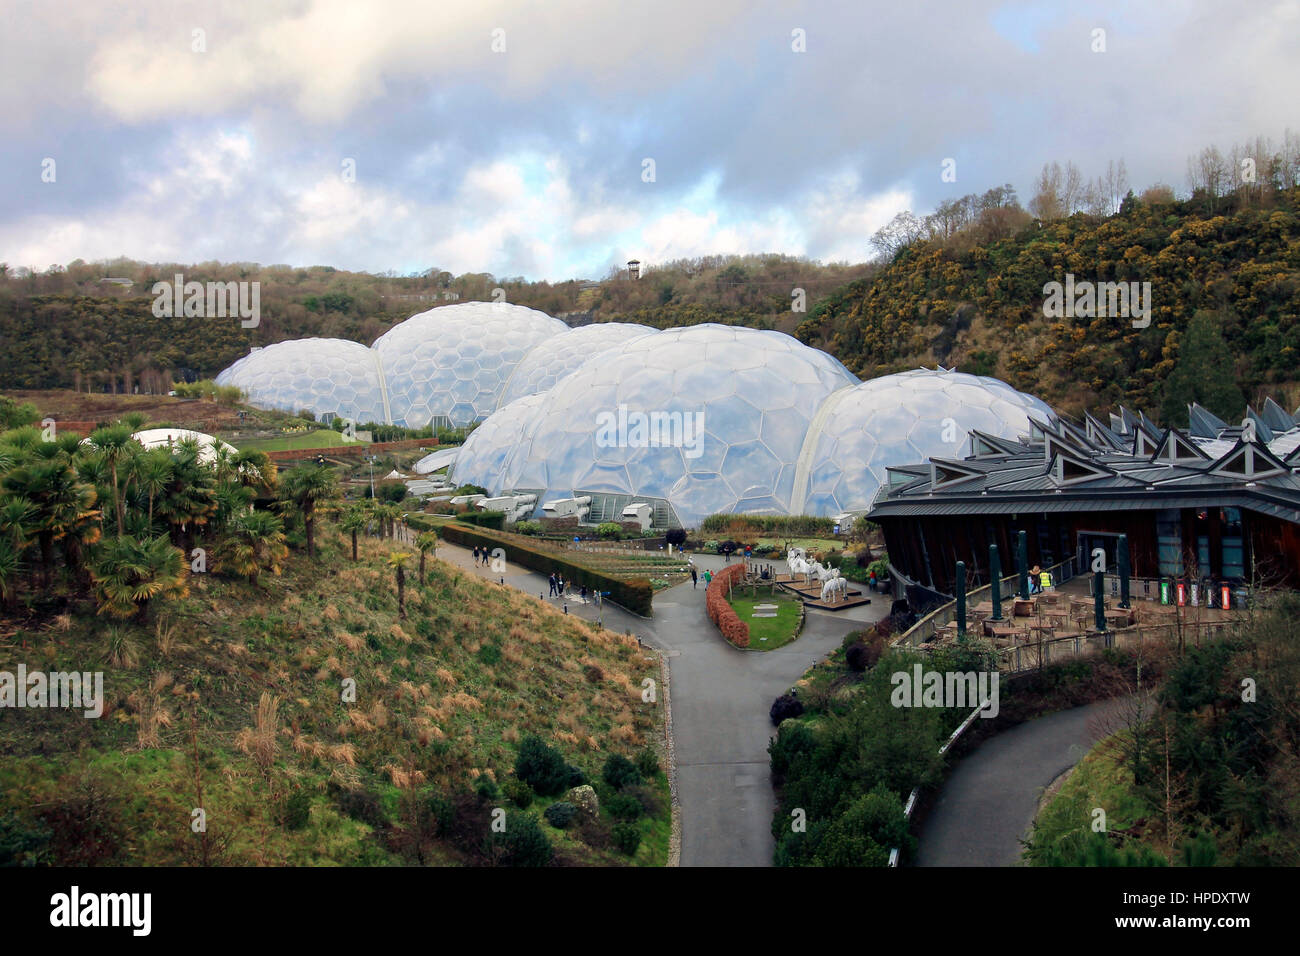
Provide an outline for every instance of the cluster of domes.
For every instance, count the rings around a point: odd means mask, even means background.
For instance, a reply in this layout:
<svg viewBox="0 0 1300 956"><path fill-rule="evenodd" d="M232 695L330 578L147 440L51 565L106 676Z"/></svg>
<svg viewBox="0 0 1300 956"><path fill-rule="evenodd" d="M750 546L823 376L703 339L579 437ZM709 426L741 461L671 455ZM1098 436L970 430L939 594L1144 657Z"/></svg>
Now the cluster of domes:
<svg viewBox="0 0 1300 956"><path fill-rule="evenodd" d="M396 325L369 347L331 339L297 340L258 350L225 370L216 381L244 388L253 404L409 426L480 423L457 453L451 476L456 483L482 485L492 494L535 493L538 509L555 498L590 497L588 520L617 520L628 503L643 502L655 507L655 522L692 526L711 512L837 514L868 509L890 466L961 455L971 429L1012 440L1028 429L1030 415L1051 417L1049 406L995 379L941 369L921 369L861 382L833 357L779 332L710 324L656 331L646 326L613 323L571 328L539 311L500 303L468 303L435 308Z"/></svg>

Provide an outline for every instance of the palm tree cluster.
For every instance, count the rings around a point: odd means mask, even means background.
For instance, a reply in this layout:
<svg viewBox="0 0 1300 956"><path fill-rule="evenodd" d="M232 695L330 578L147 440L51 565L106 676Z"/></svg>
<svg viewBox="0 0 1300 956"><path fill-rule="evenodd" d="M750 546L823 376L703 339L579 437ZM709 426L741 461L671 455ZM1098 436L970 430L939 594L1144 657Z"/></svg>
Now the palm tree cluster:
<svg viewBox="0 0 1300 956"><path fill-rule="evenodd" d="M309 554L314 552L315 517L338 494L332 470L308 464L280 475L264 452L238 451L220 443L207 449L191 438L164 447L146 448L131 436L144 424L143 416L133 415L95 430L87 439L71 433L55 435L36 426L35 409L15 420L11 406L0 433L0 610L15 611L20 595L29 601L93 596L100 614L144 620L154 599L184 595L194 572L215 571L240 576L255 586L261 573L278 574L288 553L287 526L301 520Z"/></svg>

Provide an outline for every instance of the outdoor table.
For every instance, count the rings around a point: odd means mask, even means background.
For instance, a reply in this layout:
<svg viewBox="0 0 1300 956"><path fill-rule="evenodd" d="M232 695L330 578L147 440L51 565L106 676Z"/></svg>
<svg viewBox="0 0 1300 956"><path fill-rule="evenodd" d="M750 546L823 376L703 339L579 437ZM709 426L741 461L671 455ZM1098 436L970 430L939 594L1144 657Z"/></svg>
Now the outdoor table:
<svg viewBox="0 0 1300 956"><path fill-rule="evenodd" d="M997 623L985 622L985 629L986 633L996 638L1011 638L1018 634L1024 634L1023 629L1015 625L1007 623Z"/></svg>
<svg viewBox="0 0 1300 956"><path fill-rule="evenodd" d="M1013 602L1013 615L1017 617L1033 616L1036 607L1036 603L1034 599L1024 599L1016 598Z"/></svg>

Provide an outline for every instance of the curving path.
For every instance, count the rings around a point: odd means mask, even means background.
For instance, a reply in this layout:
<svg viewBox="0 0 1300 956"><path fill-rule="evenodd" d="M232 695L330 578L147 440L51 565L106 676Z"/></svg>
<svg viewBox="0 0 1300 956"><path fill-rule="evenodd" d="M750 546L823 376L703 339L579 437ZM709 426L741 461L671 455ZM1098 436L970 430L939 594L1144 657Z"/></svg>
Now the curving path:
<svg viewBox="0 0 1300 956"><path fill-rule="evenodd" d="M847 632L883 618L889 607L882 597L869 605L838 613L809 611L801 637L785 647L767 652L737 650L725 642L705 614L703 579L694 590L689 580L655 595L653 620L643 619L607 604L602 611L605 627L631 632L666 655L669 664L675 760L682 829L681 864L685 866L771 866L775 846L770 827L776 802L770 780L767 746L773 730L767 713L773 700L792 686L808 668L834 650ZM546 598L546 577L513 565L504 575L505 583L536 595L556 606L559 600ZM440 542L437 557L475 571L469 550ZM721 557L693 554L697 567L716 570L726 563ZM595 620L596 607L570 602L568 612ZM501 579L484 568L476 569L482 577Z"/></svg>
<svg viewBox="0 0 1300 956"><path fill-rule="evenodd" d="M1097 740L1096 724L1113 722L1127 699L1099 702L1033 719L988 739L955 765L922 828L916 866L1018 866L1024 837L1029 833L1042 792L1056 777L1079 762Z"/></svg>

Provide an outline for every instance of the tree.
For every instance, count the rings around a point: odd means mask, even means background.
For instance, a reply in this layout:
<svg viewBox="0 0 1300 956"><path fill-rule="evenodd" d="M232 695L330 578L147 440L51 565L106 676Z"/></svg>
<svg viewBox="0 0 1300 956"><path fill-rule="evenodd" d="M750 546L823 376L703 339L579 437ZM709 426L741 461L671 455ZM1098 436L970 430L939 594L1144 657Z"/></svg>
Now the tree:
<svg viewBox="0 0 1300 956"><path fill-rule="evenodd" d="M1225 420L1230 420L1243 409L1243 396L1237 384L1230 359L1231 353L1220 331L1220 318L1212 312L1201 310L1193 315L1182 338L1177 361L1165 384L1161 412L1162 420L1168 424L1186 425L1188 419L1187 406L1192 402L1198 403Z"/></svg>
<svg viewBox="0 0 1300 956"><path fill-rule="evenodd" d="M308 557L314 556L314 526L316 509L321 503L329 500L337 495L337 484L335 474L328 466L304 463L288 472L280 485L281 500L300 515L303 521Z"/></svg>
<svg viewBox="0 0 1300 956"><path fill-rule="evenodd" d="M364 505L354 504L344 511L340 523L342 530L351 535L352 558L355 563L358 559L358 533L365 529L371 519L369 511Z"/></svg>
<svg viewBox="0 0 1300 956"><path fill-rule="evenodd" d="M407 552L394 552L388 556L387 563L394 568L397 588L399 608L399 618L406 619L405 600L405 568L406 562L412 555Z"/></svg>
<svg viewBox="0 0 1300 956"><path fill-rule="evenodd" d="M123 502L119 486L118 467L120 462L128 457L133 443L132 432L128 425L118 424L97 429L89 436L90 446L102 455L110 471L114 496L114 507L119 537L125 533L124 528Z"/></svg>
<svg viewBox="0 0 1300 956"><path fill-rule="evenodd" d="M873 235L870 241L872 246L887 260L891 260L906 247L922 239L925 233L925 224L912 213L906 210L897 214L892 220Z"/></svg>
<svg viewBox="0 0 1300 956"><path fill-rule="evenodd" d="M239 516L233 521L227 546L231 565L235 572L246 577L250 584L256 585L260 572L267 571L277 575L281 573L283 561L288 555L282 519L278 516L266 511L253 511Z"/></svg>
<svg viewBox="0 0 1300 956"><path fill-rule="evenodd" d="M189 568L181 551L164 536L141 540L126 535L110 539L101 545L96 557L92 574L99 603L98 613L121 617L135 616L142 621L147 619L150 602L158 597L179 597L187 594Z"/></svg>
<svg viewBox="0 0 1300 956"><path fill-rule="evenodd" d="M432 530L427 530L418 535L416 539L416 546L419 552L419 582L422 587L425 583L426 554L431 551L436 555L436 550L438 539L436 532Z"/></svg>

